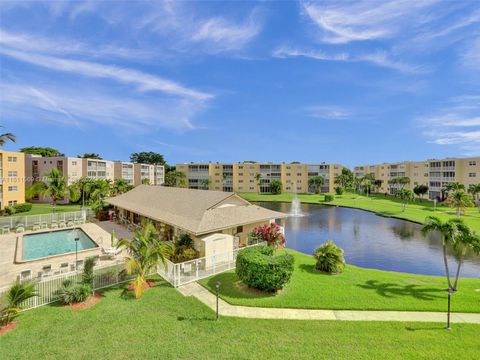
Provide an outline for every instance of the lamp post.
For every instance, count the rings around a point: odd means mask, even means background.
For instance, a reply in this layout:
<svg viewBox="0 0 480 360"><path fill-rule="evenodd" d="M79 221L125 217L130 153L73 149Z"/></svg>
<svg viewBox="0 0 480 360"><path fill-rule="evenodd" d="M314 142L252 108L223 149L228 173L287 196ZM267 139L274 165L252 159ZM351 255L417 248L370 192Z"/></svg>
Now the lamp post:
<svg viewBox="0 0 480 360"><path fill-rule="evenodd" d="M436 210L437 199L434 199L434 213Z"/></svg>
<svg viewBox="0 0 480 360"><path fill-rule="evenodd" d="M219 319L219 290L221 283L220 281L217 281L215 285L216 291L216 321L220 320Z"/></svg>
<svg viewBox="0 0 480 360"><path fill-rule="evenodd" d="M75 264L75 271L77 271L78 263L78 241L80 240L79 237L77 237L73 240L75 240L75 261L76 259Z"/></svg>

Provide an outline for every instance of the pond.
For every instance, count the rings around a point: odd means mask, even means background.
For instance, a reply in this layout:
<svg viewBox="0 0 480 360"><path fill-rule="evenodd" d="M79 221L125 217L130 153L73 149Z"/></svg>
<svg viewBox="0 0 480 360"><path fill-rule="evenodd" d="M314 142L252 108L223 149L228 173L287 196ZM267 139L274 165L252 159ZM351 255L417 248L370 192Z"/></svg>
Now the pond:
<svg viewBox="0 0 480 360"><path fill-rule="evenodd" d="M302 217L290 217L286 219L286 246L306 254L312 254L316 247L327 240L331 239L344 250L347 263L367 268L431 275L444 275L444 269L441 244L441 240L438 234L432 234L425 237L420 233L421 225L404 220L382 217L370 212L356 209L310 204L301 204L301 212L306 215ZM480 257L468 254L461 271L461 277L480 277ZM291 204L287 203L257 202L258 205L274 210L289 213ZM449 261L451 269L456 262L454 257L450 256Z"/></svg>

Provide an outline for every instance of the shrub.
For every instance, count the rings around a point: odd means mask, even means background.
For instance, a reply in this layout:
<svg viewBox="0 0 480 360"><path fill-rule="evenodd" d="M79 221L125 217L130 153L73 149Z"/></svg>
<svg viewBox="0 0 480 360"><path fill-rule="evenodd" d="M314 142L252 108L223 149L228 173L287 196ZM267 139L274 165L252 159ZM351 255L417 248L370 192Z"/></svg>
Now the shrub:
<svg viewBox="0 0 480 360"><path fill-rule="evenodd" d="M340 247L336 246L332 240L329 240L315 249L314 256L317 261L315 267L317 270L325 272L331 274L338 274L342 272L345 266L344 252Z"/></svg>
<svg viewBox="0 0 480 360"><path fill-rule="evenodd" d="M14 210L15 208L15 213L19 213L26 212L30 211L32 208L32 204L30 203L24 203L20 204L17 204L13 205Z"/></svg>
<svg viewBox="0 0 480 360"><path fill-rule="evenodd" d="M57 299L63 303L69 305L75 303L83 302L87 300L90 295L92 290L90 285L80 283L78 284L73 283L71 280L65 280L62 284L61 288L57 292Z"/></svg>
<svg viewBox="0 0 480 360"><path fill-rule="evenodd" d="M330 202L334 200L334 196L330 194L325 194L324 201L326 202Z"/></svg>
<svg viewBox="0 0 480 360"><path fill-rule="evenodd" d="M269 292L275 292L283 288L289 281L293 272L294 259L292 255L287 253L280 255L274 256L272 247L267 246L256 246L242 250L238 253L236 261L236 272L241 281L250 287Z"/></svg>
<svg viewBox="0 0 480 360"><path fill-rule="evenodd" d="M341 187L335 187L335 191L336 195L342 195L344 193L344 189Z"/></svg>
<svg viewBox="0 0 480 360"><path fill-rule="evenodd" d="M270 183L270 190L271 194L276 195L278 195L282 193L282 190L283 186L281 181L279 180L272 180Z"/></svg>
<svg viewBox="0 0 480 360"><path fill-rule="evenodd" d="M184 246L182 247L193 248L194 242L193 244L193 239L191 238L189 234L186 233L181 235L177 238L175 245L179 247Z"/></svg>
<svg viewBox="0 0 480 360"><path fill-rule="evenodd" d="M29 281L23 282L16 281L6 292L2 298L2 302L0 305L0 327L6 325L12 321L20 312L25 301L39 295L35 289L35 284Z"/></svg>
<svg viewBox="0 0 480 360"><path fill-rule="evenodd" d="M195 259L199 257L199 252L195 249L191 247L180 246L175 248L173 255L172 255L170 260L171 260L176 263L187 261Z"/></svg>
<svg viewBox="0 0 480 360"><path fill-rule="evenodd" d="M9 207L5 207L5 211L6 215L14 215L16 213L16 209L12 206L7 206Z"/></svg>
<svg viewBox="0 0 480 360"><path fill-rule="evenodd" d="M85 285L93 285L94 276L94 272L93 269L95 265L96 261L96 258L92 256L85 259L84 268L82 275L82 279L81 283Z"/></svg>
<svg viewBox="0 0 480 360"><path fill-rule="evenodd" d="M285 238L281 232L280 227L275 223L267 224L255 227L252 232L248 234L248 244L255 244L259 242L264 241L269 245L275 249L284 245L286 241Z"/></svg>

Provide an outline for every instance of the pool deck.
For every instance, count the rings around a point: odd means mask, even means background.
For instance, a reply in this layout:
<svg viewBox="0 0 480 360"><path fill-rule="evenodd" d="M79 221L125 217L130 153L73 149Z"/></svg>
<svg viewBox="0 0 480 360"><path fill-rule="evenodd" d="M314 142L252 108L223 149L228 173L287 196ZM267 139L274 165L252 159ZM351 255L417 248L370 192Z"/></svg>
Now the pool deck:
<svg viewBox="0 0 480 360"><path fill-rule="evenodd" d="M19 238L26 234L40 233L53 230L51 229L43 229L35 232L31 231L19 234L12 233L3 235L0 235L0 288L10 285L14 281L15 281L22 271L28 270L32 270L32 276L35 278L45 265L51 265L52 269L50 274L54 275L60 272L60 265L63 263L69 263L69 269L71 264L75 264L75 253L63 254L25 262L19 262L16 260L18 250L17 243L20 243ZM78 226L91 238L97 243L99 247L94 249L78 252L78 259L83 261L86 257L100 255L100 260L98 265L103 266L112 265L123 260L124 255L122 252L117 254L113 260L102 254L102 248L110 248L111 232L114 229L117 239L124 238L131 238L131 233L125 227L109 221L104 222L86 223ZM73 228L64 228L68 230Z"/></svg>

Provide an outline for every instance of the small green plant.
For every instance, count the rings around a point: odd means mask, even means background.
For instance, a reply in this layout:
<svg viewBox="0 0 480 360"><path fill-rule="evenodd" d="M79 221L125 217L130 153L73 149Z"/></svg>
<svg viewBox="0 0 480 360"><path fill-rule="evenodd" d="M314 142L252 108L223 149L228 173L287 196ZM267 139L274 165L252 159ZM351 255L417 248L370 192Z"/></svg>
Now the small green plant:
<svg viewBox="0 0 480 360"><path fill-rule="evenodd" d="M194 245L193 240L189 234L185 233L184 233L177 238L175 245L179 247L185 247L192 248Z"/></svg>
<svg viewBox="0 0 480 360"><path fill-rule="evenodd" d="M75 283L67 278L62 284L61 288L57 292L57 299L64 304L69 305L86 301L90 296L92 290L90 285L81 283Z"/></svg>
<svg viewBox="0 0 480 360"><path fill-rule="evenodd" d="M114 248L115 247L115 243L116 235L114 230L112 230L111 237L111 248Z"/></svg>
<svg viewBox="0 0 480 360"><path fill-rule="evenodd" d="M276 256L273 255L274 251L272 247L268 246L256 246L242 250L238 253L236 263L236 272L241 281L250 287L269 292L275 292L283 288L289 281L293 272L294 259L292 255L287 253Z"/></svg>
<svg viewBox="0 0 480 360"><path fill-rule="evenodd" d="M334 196L331 194L325 194L324 201L326 202L330 202L334 200Z"/></svg>
<svg viewBox="0 0 480 360"><path fill-rule="evenodd" d="M93 286L94 276L94 272L93 268L94 268L96 262L96 258L94 257L89 257L85 259L84 268L82 275L82 279L81 283L85 285Z"/></svg>
<svg viewBox="0 0 480 360"><path fill-rule="evenodd" d="M0 305L0 327L4 326L10 323L14 318L18 316L22 308L23 303L27 300L38 295L35 289L35 284L32 282L19 282L17 281L9 288L4 296Z"/></svg>
<svg viewBox="0 0 480 360"><path fill-rule="evenodd" d="M344 192L344 188L340 187L335 187L335 191L336 195L342 195Z"/></svg>
<svg viewBox="0 0 480 360"><path fill-rule="evenodd" d="M331 274L338 274L343 272L345 265L344 253L342 249L336 245L332 240L329 240L315 249L314 256L317 261L315 267L317 270Z"/></svg>

